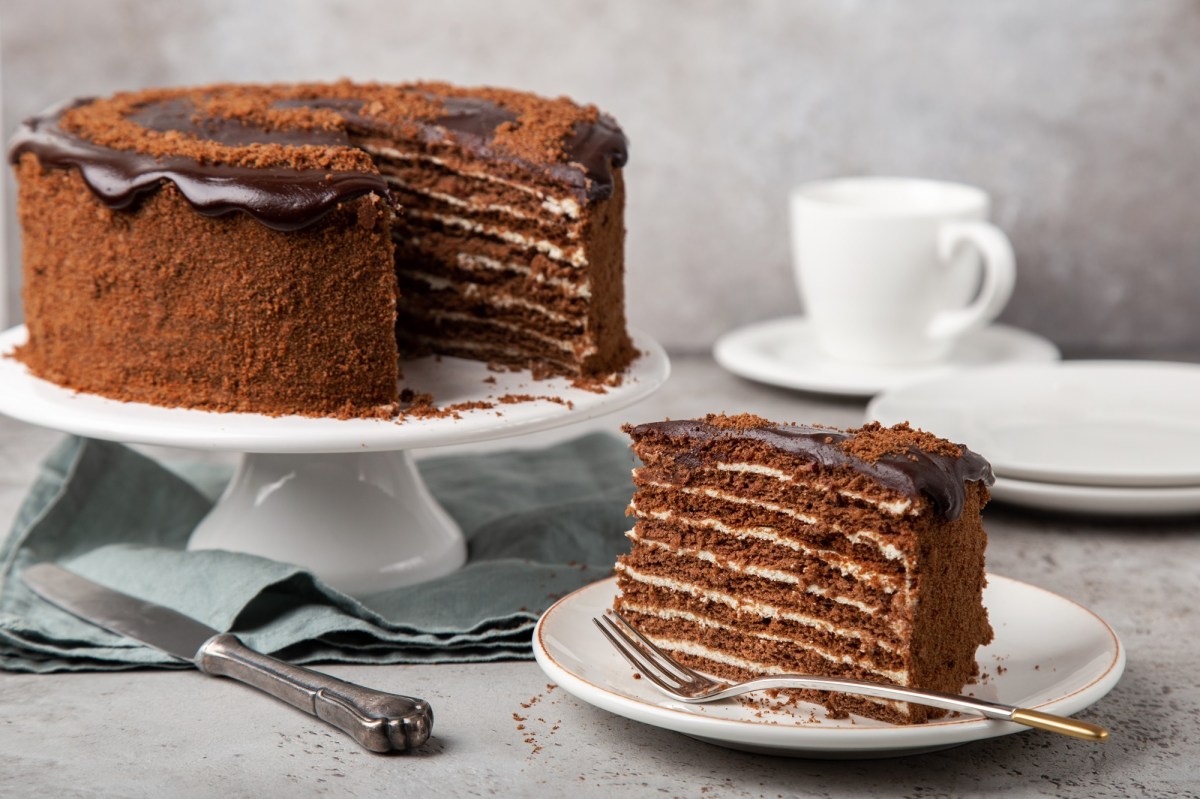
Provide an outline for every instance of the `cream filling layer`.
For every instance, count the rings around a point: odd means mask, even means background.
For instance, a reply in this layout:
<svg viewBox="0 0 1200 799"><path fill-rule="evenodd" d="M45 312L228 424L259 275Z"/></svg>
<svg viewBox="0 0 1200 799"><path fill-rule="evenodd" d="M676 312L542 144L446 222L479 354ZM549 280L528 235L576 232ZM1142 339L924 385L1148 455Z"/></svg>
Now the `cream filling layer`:
<svg viewBox="0 0 1200 799"><path fill-rule="evenodd" d="M878 533L863 529L847 534L847 538L855 543L868 543L878 548L887 559L904 561L906 569L910 568L909 564L902 550L883 540Z"/></svg>
<svg viewBox="0 0 1200 799"><path fill-rule="evenodd" d="M516 245L528 250L536 250L555 260L577 267L585 267L589 263L582 247L571 248L570 252L548 240L527 237L507 229L480 223L466 218L417 209L406 209L406 214L410 217L437 221L444 225L461 228L473 233L488 235Z"/></svg>
<svg viewBox="0 0 1200 799"><path fill-rule="evenodd" d="M632 602L623 602L622 607L647 616L668 620L684 620L702 627L724 630L742 635L749 635L764 640L792 645L813 653L831 662L846 665L858 665L897 683L907 680L909 673L905 670L892 670L863 666L861 661L847 654L836 654L807 642L799 642L794 639L762 633L742 631L737 628L691 612L669 608L647 606ZM777 674L779 669L773 669Z"/></svg>
<svg viewBox="0 0 1200 799"><path fill-rule="evenodd" d="M727 525L715 518L694 519L676 515L673 510L648 512L640 510L632 500L629 506L636 517L676 523L695 528L707 528L740 539L753 538L788 548L814 559L819 560L847 577L877 582L887 594L899 590L902 582L900 578L867 568L832 550L810 547L799 541L781 536L771 527L735 527Z"/></svg>
<svg viewBox="0 0 1200 799"><path fill-rule="evenodd" d="M904 515L912 509L913 503L911 499L897 500L883 500L866 496L860 493L841 489L834 489L829 484L818 481L809 481L802 484L820 491L835 491L838 495L855 500L874 507L896 516ZM754 473L772 477L784 482L795 482L794 477L776 468L752 463L736 463L718 462L717 467L718 471Z"/></svg>
<svg viewBox="0 0 1200 799"><path fill-rule="evenodd" d="M502 309L519 308L535 312L553 321L565 324L572 324L582 327L584 321L576 316L567 315L543 305L506 293L484 293L477 284L454 281L444 277L423 272L405 271L405 276L421 281L434 290L448 290L453 291L465 297L474 299L483 298L489 306Z"/></svg>
<svg viewBox="0 0 1200 799"><path fill-rule="evenodd" d="M759 464L747 463L735 463L717 462L717 469L720 471L754 473L773 477L782 481L793 481L792 477L781 470Z"/></svg>
<svg viewBox="0 0 1200 799"><path fill-rule="evenodd" d="M553 197L533 187L484 172L454 169L443 159L431 155L399 151L393 148L372 145L362 147L365 151L374 156L391 158L397 160L431 163L463 177L485 181L517 190L535 197L541 201L544 209L553 214L566 216L571 219L578 219L580 215L580 204L574 199Z"/></svg>
<svg viewBox="0 0 1200 799"><path fill-rule="evenodd" d="M867 615L874 616L882 610L879 606L868 604L852 598L833 594L823 587L809 583L805 583L793 574L780 570L770 569L725 558L719 558L716 554L706 550L677 548L660 541L644 539L634 529L626 533L627 537L635 543L669 552L675 556L694 558L738 574L743 574L781 583L802 587L804 592L855 608Z"/></svg>
<svg viewBox="0 0 1200 799"><path fill-rule="evenodd" d="M691 583L652 575L619 562L615 568L636 582L691 596L704 602L719 602L741 613L750 613L761 618L779 618L839 636L867 640L859 631L837 627L826 619L788 610L756 600L737 597L728 593L707 588ZM897 648L892 644L876 637L875 644L886 651L895 652ZM901 634L901 624L892 624L889 629L898 638Z"/></svg>
<svg viewBox="0 0 1200 799"><path fill-rule="evenodd" d="M814 525L819 521L816 517L802 513L791 508L767 501L747 498L710 488L694 488L654 482L650 482L646 484L659 488L678 490L685 494L700 495L736 504L756 506L794 518L808 525Z"/></svg>
<svg viewBox="0 0 1200 799"><path fill-rule="evenodd" d="M502 262L496 259L480 255L460 252L456 256L456 260L460 267L470 270L473 267L480 267L494 271L515 273L527 277L531 277L537 282L556 287L571 295L590 299L591 294L589 281L585 279L576 282L556 277L548 277L542 273L535 274L530 266L515 262ZM412 239L413 243L420 246L420 239Z"/></svg>

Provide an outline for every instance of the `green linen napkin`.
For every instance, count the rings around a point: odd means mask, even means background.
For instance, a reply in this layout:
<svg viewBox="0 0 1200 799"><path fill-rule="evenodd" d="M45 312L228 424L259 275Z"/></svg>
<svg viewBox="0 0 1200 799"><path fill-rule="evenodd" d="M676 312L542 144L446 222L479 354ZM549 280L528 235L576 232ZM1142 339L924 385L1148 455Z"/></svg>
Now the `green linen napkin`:
<svg viewBox="0 0 1200 799"><path fill-rule="evenodd" d="M19 579L20 571L35 562L55 561L102 584L178 610L219 630L236 632L250 647L296 662L417 663L474 662L531 657L530 635L538 616L559 597L609 574L616 555L624 550L633 457L624 442L605 434L592 434L545 449L426 459L417 463L431 492L463 529L469 548L468 562L462 570L438 580L354 599L330 587L299 567L245 554L184 549L190 533L211 507L215 490L230 477L228 472L163 466L120 444L69 437L47 458L0 551L0 669L31 672L109 670L144 666L183 666L178 660L81 621L34 596Z"/></svg>

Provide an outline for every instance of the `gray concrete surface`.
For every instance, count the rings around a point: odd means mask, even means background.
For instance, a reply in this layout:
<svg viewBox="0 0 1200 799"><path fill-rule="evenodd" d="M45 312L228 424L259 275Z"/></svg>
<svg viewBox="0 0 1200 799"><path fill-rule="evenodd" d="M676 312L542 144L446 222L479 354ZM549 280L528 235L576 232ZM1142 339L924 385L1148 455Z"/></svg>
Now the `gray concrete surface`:
<svg viewBox="0 0 1200 799"><path fill-rule="evenodd" d="M757 0L510 1L327 0L236 0L56 0L52 5L1 0L0 29L4 130L61 98L148 86L241 80L442 78L466 84L505 85L594 102L616 114L633 142L628 173L630 318L673 350L705 351L720 333L751 321L800 312L791 280L784 207L788 187L811 178L864 173L928 176L976 183L995 194L997 219L1015 241L1020 275L1014 298L1001 320L1048 336L1070 354L1178 354L1200 350L1200 225L1195 224L1200 148L1195 128L1200 106L1200 7L1194 0L1152 2L1037 0L973 3L950 0ZM9 211L8 270L15 274L16 248ZM15 294L7 300L10 322L20 317Z"/></svg>
<svg viewBox="0 0 1200 799"><path fill-rule="evenodd" d="M181 671L35 676L0 673L0 795L18 797L524 796L823 797L1192 797L1200 795L1200 611L1200 519L1135 523L1056 517L993 504L986 511L988 570L1047 588L1088 606L1115 628L1129 651L1126 675L1110 694L1079 715L1112 728L1113 738L1100 746L1033 731L913 757L872 761L818 761L769 757L730 751L608 714L553 688L534 663L409 667L326 667L332 674L389 690L426 696L437 708L435 736L428 748L415 755L387 757L368 755L337 733L293 710L232 683ZM730 377L705 357L676 357L674 376L658 394L633 408L576 426L486 446L534 446L591 429L616 431L620 423L725 410L756 412L774 419L845 425L860 422L865 405L766 388ZM6 527L41 458L59 435L0 418L0 523ZM195 457L192 453L156 449L161 458ZM522 730L512 715L527 717Z"/></svg>

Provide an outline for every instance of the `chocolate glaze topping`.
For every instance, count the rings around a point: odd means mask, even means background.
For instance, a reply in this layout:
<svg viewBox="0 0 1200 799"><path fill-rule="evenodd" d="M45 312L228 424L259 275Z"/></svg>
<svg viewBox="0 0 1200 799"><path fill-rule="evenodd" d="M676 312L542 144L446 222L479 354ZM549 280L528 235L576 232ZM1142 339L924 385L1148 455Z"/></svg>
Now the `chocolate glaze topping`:
<svg viewBox="0 0 1200 799"><path fill-rule="evenodd" d="M207 98L206 90L147 98L122 116L140 129L235 148L271 145L293 148L354 148L356 135L391 136L404 126L415 130L426 143L452 142L471 152L536 170L564 185L583 201L610 197L614 186L613 168L625 165L629 148L623 133L611 118L601 114L579 114L556 145L538 138L536 120L523 124L521 114L487 98L472 96L465 90L440 95L430 87L362 87L360 96L354 96L359 88L345 83L329 86L329 97L318 96L321 86L302 87L297 98L298 87L261 87L262 93L279 95L269 106L278 109L318 109L333 113L340 124L295 126L259 124L252 120L206 113L192 97ZM33 153L45 168L77 168L90 189L110 208L127 209L168 181L201 213L212 216L243 210L273 229L292 230L310 225L340 203L368 193L387 194L386 182L373 170L341 171L276 164L242 166L190 155L152 155L131 147L103 146L61 124L68 111L106 100L82 99L26 121L11 141L10 160L15 163L25 153ZM426 106L433 110L397 120L403 114L372 99L372 92L383 91L412 100L413 107ZM499 145L500 133L524 135L523 127L529 128L525 150ZM216 95L228 87L213 87Z"/></svg>
<svg viewBox="0 0 1200 799"><path fill-rule="evenodd" d="M476 98L448 97L440 100L445 113L434 121L434 125L456 132L459 143L471 141L477 146L483 146L492 138L497 128L504 123L515 123L518 118L516 114L495 104Z"/></svg>
<svg viewBox="0 0 1200 799"><path fill-rule="evenodd" d="M271 143L296 146L312 145L350 147L350 137L343 129L307 128L269 128L246 121L231 118L206 116L201 113L191 98L183 96L149 102L137 107L126 118L146 129L161 132L173 131L230 146L242 146ZM301 101L275 103L279 107L300 107ZM350 110L356 109L362 104L354 101L341 101Z"/></svg>
<svg viewBox="0 0 1200 799"><path fill-rule="evenodd" d="M854 432L821 427L772 425L739 429L714 425L701 420L675 420L650 423L628 428L627 432L636 439L656 433L673 438L686 438L702 442L724 438L747 438L762 441L774 447L813 463L817 473L827 469L848 468L870 477L886 487L914 499L923 494L928 497L936 513L952 521L961 515L965 500L965 483L979 480L989 485L995 482L990 465L982 456L963 447L961 456L955 457L911 447L902 453L887 454L871 462L850 454L838 445L853 438Z"/></svg>
<svg viewBox="0 0 1200 799"><path fill-rule="evenodd" d="M496 133L503 126L519 126L522 120L517 113L482 97L444 96L423 92L422 97L439 106L441 114L429 120L415 118L409 121L418 126L425 141L433 143L443 141L449 133L457 144L474 153L535 168L572 188L580 199L598 200L610 197L613 189L613 169L624 167L628 159L628 142L622 130L610 116L599 114L594 122L578 122L572 126L572 133L561 143L567 161L543 160L536 164L525 159L507 154L494 145ZM379 130L380 120L361 112L363 102L338 98L317 98L309 100L289 100L276 103L278 107L314 107L334 110L352 126L364 132Z"/></svg>
<svg viewBox="0 0 1200 799"><path fill-rule="evenodd" d="M596 187L593 191L602 191L605 198L612 193L612 167L623 168L628 158L628 143L617 123L610 116L600 114L595 124L576 127L572 137L564 144L573 161L581 165ZM559 171L566 171L560 165Z"/></svg>
<svg viewBox="0 0 1200 799"><path fill-rule="evenodd" d="M412 119L411 123L418 126L425 141L433 143L443 141L449 132L455 142L467 150L488 157L533 167L571 188L580 199L598 200L610 197L613 189L613 168L622 168L628 160L628 141L612 117L599 113L595 122L581 122L574 125L571 134L561 143L567 161L544 160L536 164L525 159L508 154L494 146L496 132L504 125L520 126L520 116L513 111L481 97L440 96L424 92L423 97L439 106L442 114L430 120ZM318 107L337 111L354 128L367 132L379 129L380 121L361 112L361 101L329 98L319 98L311 100L280 101L278 107Z"/></svg>
<svg viewBox="0 0 1200 799"><path fill-rule="evenodd" d="M115 209L132 209L143 196L155 191L169 180L198 212L211 217L242 210L273 229L287 231L306 227L343 202L368 193L387 194L387 187L381 176L356 172L335 172L274 168L258 169L218 164L205 164L187 157L156 157L132 151L112 149L97 145L64 131L57 123L69 106L47 115L27 120L12 140L9 160L16 162L26 151L35 155L43 166L54 168L77 168L88 187L106 205ZM184 112L177 106L166 104L162 108L146 110L138 121L151 129L162 130ZM203 125L206 134L220 136L227 142L254 138L253 129L239 123ZM180 121L183 131L198 128L191 121Z"/></svg>

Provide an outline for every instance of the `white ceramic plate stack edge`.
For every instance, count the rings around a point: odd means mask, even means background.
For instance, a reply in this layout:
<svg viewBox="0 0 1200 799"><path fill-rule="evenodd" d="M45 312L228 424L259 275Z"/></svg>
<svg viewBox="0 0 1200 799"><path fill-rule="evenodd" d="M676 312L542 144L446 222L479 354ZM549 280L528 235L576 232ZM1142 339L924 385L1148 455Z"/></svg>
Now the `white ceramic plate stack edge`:
<svg viewBox="0 0 1200 799"><path fill-rule="evenodd" d="M1200 364L1145 361L1074 361L1055 364L1027 364L970 369L885 392L868 404L867 418L891 424L905 421L977 451L990 461L997 478L992 494L996 499L1037 508L1097 515L1160 516L1200 513Z"/></svg>

